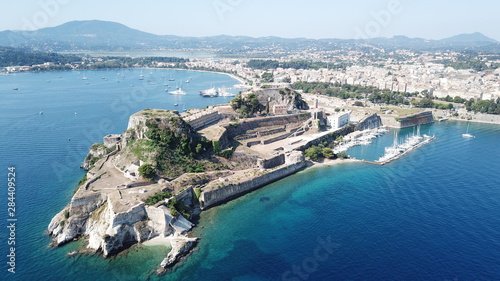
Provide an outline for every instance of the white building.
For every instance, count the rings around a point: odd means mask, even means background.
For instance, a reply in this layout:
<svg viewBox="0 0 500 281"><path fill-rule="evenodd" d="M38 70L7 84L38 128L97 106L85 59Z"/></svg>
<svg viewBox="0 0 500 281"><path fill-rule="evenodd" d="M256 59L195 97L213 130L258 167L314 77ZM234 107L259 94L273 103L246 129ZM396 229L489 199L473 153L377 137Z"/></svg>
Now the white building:
<svg viewBox="0 0 500 281"><path fill-rule="evenodd" d="M350 116L351 112L349 111L347 112L340 112L336 114L331 115L327 117L327 125L333 129L337 129L341 128L345 126L349 123L350 119Z"/></svg>
<svg viewBox="0 0 500 281"><path fill-rule="evenodd" d="M137 181L138 180L140 175L138 169L139 171L139 167L144 164L144 162L139 160L131 164L124 172L124 176L129 179L133 181Z"/></svg>

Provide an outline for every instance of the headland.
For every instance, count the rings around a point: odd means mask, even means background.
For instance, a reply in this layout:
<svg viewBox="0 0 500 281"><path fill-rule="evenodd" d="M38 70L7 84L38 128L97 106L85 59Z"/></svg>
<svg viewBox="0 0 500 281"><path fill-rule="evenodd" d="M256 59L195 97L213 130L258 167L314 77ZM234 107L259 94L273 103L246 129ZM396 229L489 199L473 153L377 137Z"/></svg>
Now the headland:
<svg viewBox="0 0 500 281"><path fill-rule="evenodd" d="M378 133L384 119L376 113L347 105L335 106L341 100L334 98L320 102L318 97L283 88L251 90L238 96L230 103L182 113L159 109L146 109L132 115L129 120L127 130L121 134L104 136L103 143L93 144L81 167L88 171L68 205L53 218L48 227L48 232L53 238L52 246L59 246L77 239L86 239L80 253L96 252L108 257L120 252L137 243L170 244L171 250L159 266L158 273L163 273L188 254L196 245L198 238L188 236L202 211L216 206L314 165L329 165L357 160L334 160L348 157L344 151L337 151L338 147L364 144L366 138ZM399 119L399 126L433 123L432 114L422 112Z"/></svg>

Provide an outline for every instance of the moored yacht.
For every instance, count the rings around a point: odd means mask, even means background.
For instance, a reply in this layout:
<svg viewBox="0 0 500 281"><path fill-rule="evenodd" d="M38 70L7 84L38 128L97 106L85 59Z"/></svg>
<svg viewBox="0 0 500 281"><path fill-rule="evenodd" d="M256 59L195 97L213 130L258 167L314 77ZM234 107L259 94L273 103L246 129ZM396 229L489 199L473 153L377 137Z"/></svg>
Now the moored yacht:
<svg viewBox="0 0 500 281"><path fill-rule="evenodd" d="M210 88L212 89L203 90L205 91L200 91L200 95L204 97L215 97L219 95L218 91L214 88Z"/></svg>
<svg viewBox="0 0 500 281"><path fill-rule="evenodd" d="M219 96L224 97L228 97L235 96L235 94L228 92L226 88L219 88L218 90Z"/></svg>
<svg viewBox="0 0 500 281"><path fill-rule="evenodd" d="M177 90L169 92L170 94L177 95L184 95L188 94L186 92L181 89L183 88L180 88Z"/></svg>

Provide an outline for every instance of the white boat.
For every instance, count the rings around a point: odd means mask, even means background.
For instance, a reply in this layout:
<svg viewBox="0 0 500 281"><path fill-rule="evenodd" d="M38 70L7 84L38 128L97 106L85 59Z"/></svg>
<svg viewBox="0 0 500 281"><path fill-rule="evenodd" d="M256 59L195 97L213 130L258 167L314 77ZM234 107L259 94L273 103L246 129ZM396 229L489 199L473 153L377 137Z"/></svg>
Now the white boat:
<svg viewBox="0 0 500 281"><path fill-rule="evenodd" d="M204 97L215 97L219 95L218 91L215 88L211 88L203 91L200 91L200 95L202 95Z"/></svg>
<svg viewBox="0 0 500 281"><path fill-rule="evenodd" d="M462 134L462 137L469 138L474 138L476 137L468 132L469 130L469 125L470 125L469 123L466 131L466 133Z"/></svg>
<svg viewBox="0 0 500 281"><path fill-rule="evenodd" d="M397 133L395 134L394 141L393 145L384 149L385 154L378 159L374 161L383 165L396 159L407 153L412 150L424 144L429 142L436 138L424 134L422 137L420 134L420 126L417 127L417 133L407 137L405 142L399 145Z"/></svg>
<svg viewBox="0 0 500 281"><path fill-rule="evenodd" d="M219 88L218 90L219 96L224 97L228 97L235 96L235 94L228 92L226 88Z"/></svg>
<svg viewBox="0 0 500 281"><path fill-rule="evenodd" d="M168 93L175 95L186 95L187 93L180 88L179 89L174 91Z"/></svg>

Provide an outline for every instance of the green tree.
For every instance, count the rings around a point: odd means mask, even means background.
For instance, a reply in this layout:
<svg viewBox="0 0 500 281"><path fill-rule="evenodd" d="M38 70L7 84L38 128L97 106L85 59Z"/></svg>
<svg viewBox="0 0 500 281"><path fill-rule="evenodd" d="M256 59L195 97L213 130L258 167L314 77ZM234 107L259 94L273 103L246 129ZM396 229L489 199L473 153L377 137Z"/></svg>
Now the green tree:
<svg viewBox="0 0 500 281"><path fill-rule="evenodd" d="M311 146L311 147L305 150L305 156L311 160L316 161L318 160L321 155L322 157L322 151L319 147L315 146Z"/></svg>
<svg viewBox="0 0 500 281"><path fill-rule="evenodd" d="M342 159L346 159L350 157L344 152L341 152L336 155L338 157L336 158Z"/></svg>
<svg viewBox="0 0 500 281"><path fill-rule="evenodd" d="M178 206L178 202L176 198L173 198L168 201L167 206L169 208L170 214L174 217L176 217L178 215L178 211L176 207L177 204Z"/></svg>
<svg viewBox="0 0 500 281"><path fill-rule="evenodd" d="M415 105L422 108L432 108L434 107L434 103L432 99L428 98L423 98Z"/></svg>
<svg viewBox="0 0 500 281"><path fill-rule="evenodd" d="M200 154L203 150L203 147L201 143L198 143L195 150L196 152L196 154Z"/></svg>
<svg viewBox="0 0 500 281"><path fill-rule="evenodd" d="M250 117L263 109L263 107L260 103L257 97L254 93L250 93L246 98L243 98L240 94L231 101L231 105L234 110L236 111L244 118Z"/></svg>
<svg viewBox="0 0 500 281"><path fill-rule="evenodd" d="M237 110L241 107L243 103L243 99L241 94L238 94L230 103L232 108L235 110Z"/></svg>
<svg viewBox="0 0 500 281"><path fill-rule="evenodd" d="M145 202L147 206L148 205L153 205L163 200L172 196L172 194L168 191L163 191L165 192L156 193L153 195L147 198Z"/></svg>
<svg viewBox="0 0 500 281"><path fill-rule="evenodd" d="M150 164L144 164L140 166L138 170L140 175L144 177L144 178L148 180L152 180L155 177L156 173L154 167Z"/></svg>
<svg viewBox="0 0 500 281"><path fill-rule="evenodd" d="M261 77L263 83L269 82L273 82L274 81L274 77L272 73L268 72L266 72L262 74Z"/></svg>
<svg viewBox="0 0 500 281"><path fill-rule="evenodd" d="M220 149L220 144L219 142L214 140L213 142L212 140L212 144L214 151L215 154L219 154L221 150Z"/></svg>
<svg viewBox="0 0 500 281"><path fill-rule="evenodd" d="M326 147L322 149L322 153L321 151L323 157L328 159L332 159L334 158L334 154L332 149L327 147Z"/></svg>
<svg viewBox="0 0 500 281"><path fill-rule="evenodd" d="M467 101L459 96L456 96L453 98L453 102L458 103L465 103L463 102Z"/></svg>
<svg viewBox="0 0 500 281"><path fill-rule="evenodd" d="M252 93L252 94L249 95L247 99L248 99L248 103L249 103L252 114L258 112L260 109L260 104L258 99L256 95Z"/></svg>

